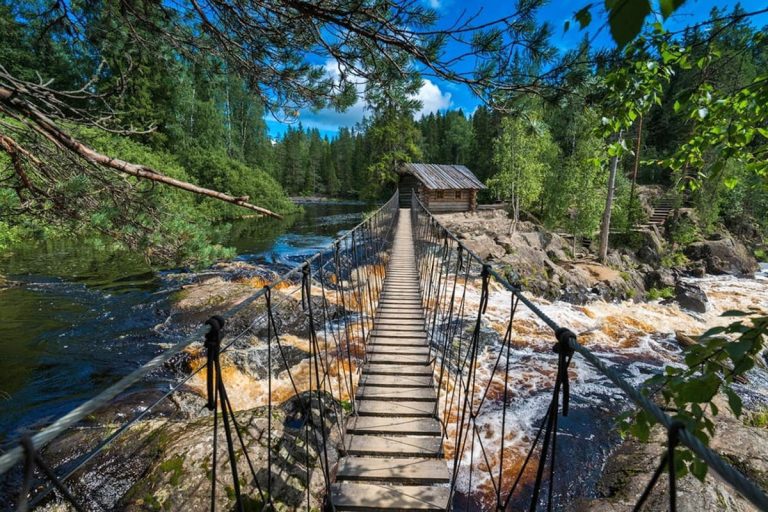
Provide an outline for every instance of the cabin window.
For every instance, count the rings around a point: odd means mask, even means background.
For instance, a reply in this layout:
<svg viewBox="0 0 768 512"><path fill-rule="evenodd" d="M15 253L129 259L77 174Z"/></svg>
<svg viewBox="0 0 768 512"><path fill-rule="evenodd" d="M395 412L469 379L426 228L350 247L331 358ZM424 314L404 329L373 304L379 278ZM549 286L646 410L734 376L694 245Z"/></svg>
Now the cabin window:
<svg viewBox="0 0 768 512"><path fill-rule="evenodd" d="M462 197L462 192L459 190L458 189L455 193L455 199L461 199Z"/></svg>
<svg viewBox="0 0 768 512"><path fill-rule="evenodd" d="M437 190L435 193L436 199L443 199L444 197L444 191L442 190Z"/></svg>

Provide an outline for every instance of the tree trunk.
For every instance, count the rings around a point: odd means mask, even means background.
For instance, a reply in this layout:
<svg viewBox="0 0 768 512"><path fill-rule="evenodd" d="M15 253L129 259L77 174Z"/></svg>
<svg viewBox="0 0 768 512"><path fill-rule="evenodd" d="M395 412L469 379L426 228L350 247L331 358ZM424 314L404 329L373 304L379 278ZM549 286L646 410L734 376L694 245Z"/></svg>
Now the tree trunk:
<svg viewBox="0 0 768 512"><path fill-rule="evenodd" d="M618 163L618 156L614 156L611 161L610 166L608 188L606 199L606 205L602 216L600 236L599 260L604 263L607 258L610 230L611 214L614 197L615 182ZM623 138L623 132L619 131L617 142L621 143Z"/></svg>
<svg viewBox="0 0 768 512"><path fill-rule="evenodd" d="M633 206L636 184L640 160L640 152L643 121L643 117L641 114L638 121L635 150L635 158L632 179L629 199L627 217L627 228L628 232L632 228L635 221L633 211Z"/></svg>
<svg viewBox="0 0 768 512"><path fill-rule="evenodd" d="M34 105L15 96L14 91L0 86L0 104L5 103L29 120L29 126L59 148L65 149L94 164L109 168L118 172L140 178L160 183L253 210L261 214L277 218L282 218L282 216L267 209L251 204L246 196L236 197L167 176L149 167L110 157L97 151L74 138L60 128L49 118L37 109Z"/></svg>

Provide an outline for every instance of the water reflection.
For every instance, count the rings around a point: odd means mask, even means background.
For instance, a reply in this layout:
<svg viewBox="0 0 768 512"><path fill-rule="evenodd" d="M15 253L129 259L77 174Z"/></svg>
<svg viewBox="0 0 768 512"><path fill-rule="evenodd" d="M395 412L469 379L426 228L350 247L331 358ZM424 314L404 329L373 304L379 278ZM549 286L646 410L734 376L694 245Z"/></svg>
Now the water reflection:
<svg viewBox="0 0 768 512"><path fill-rule="evenodd" d="M60 240L28 244L10 253L0 255L0 273L19 285L0 290L0 338L4 343L0 366L0 444L16 436L21 429L33 427L63 414L159 353L168 341L168 333L160 334L153 329L167 319L171 295L180 281L168 278L168 272L152 270L141 256L117 250L104 243ZM368 206L360 204L312 204L303 206L303 211L280 221L269 219L247 219L219 227L219 242L237 249L239 260L276 265L292 265L328 245L337 234L357 225Z"/></svg>

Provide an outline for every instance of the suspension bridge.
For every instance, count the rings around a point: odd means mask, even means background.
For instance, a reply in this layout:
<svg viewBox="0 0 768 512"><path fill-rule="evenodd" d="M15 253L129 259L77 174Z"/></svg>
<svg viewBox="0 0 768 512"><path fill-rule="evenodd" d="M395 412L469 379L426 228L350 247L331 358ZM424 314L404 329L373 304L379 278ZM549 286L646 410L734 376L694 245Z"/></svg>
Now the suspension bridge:
<svg viewBox="0 0 768 512"><path fill-rule="evenodd" d="M576 496L569 484L572 469L555 461L568 456L570 438L562 435L561 419L569 414L571 389L569 366L588 365L637 406L655 418L667 433L667 447L634 510L640 510L654 492L663 494L671 510L677 509L676 450L685 446L757 510L768 510L766 492L707 447L622 376L621 371L579 343L575 334L549 317L517 287L476 256L434 218L414 196L410 208L401 209L397 193L386 204L323 251L227 310L218 312L200 328L58 420L5 446L0 459L0 507L22 511L53 502L75 510L459 510L564 510ZM516 395L515 344L519 337L536 338L537 356L551 381L546 405L532 432L514 432L510 406ZM182 354L202 353L200 363L150 403L104 425L94 425L94 418L109 416L122 396L148 383ZM261 350L265 358L260 401L251 417L233 408L229 377L235 367L231 354L237 350ZM157 440L173 438L187 425L194 425L205 446L173 453ZM123 492L97 493L112 484L107 476L138 466L133 479L118 482ZM496 417L500 432L489 436L488 416ZM53 457L60 445L71 446L67 457ZM287 355L298 346L304 355L298 363ZM196 407L174 407L182 396ZM537 325L536 333L520 328L533 322Z"/></svg>

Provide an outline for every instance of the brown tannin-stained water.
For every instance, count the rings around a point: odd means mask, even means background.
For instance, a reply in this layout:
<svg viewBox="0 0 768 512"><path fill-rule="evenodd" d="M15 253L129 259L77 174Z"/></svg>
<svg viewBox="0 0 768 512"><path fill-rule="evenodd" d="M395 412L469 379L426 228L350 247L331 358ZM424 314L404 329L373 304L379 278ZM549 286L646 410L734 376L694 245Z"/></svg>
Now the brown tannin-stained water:
<svg viewBox="0 0 768 512"><path fill-rule="evenodd" d="M715 276L688 280L698 285L709 297L710 309L702 314L684 310L674 303L593 302L583 307L556 301L534 300L554 321L573 330L579 337L579 341L616 369L630 382L638 386L665 366L682 364L682 350L675 338L675 330L697 335L716 325L726 325L734 319L720 316L726 310L768 309L768 266L764 266L754 279L725 276ZM626 397L576 354L570 366L571 398L569 415L559 420L556 473L565 477L556 479L555 496L593 496L596 483L608 454L621 441L615 429L616 417L630 407ZM517 475L551 399L557 363L552 332L529 311L521 306L514 321L506 416L503 482L508 487ZM496 496L487 468L494 467L494 478L498 480L499 453L482 453L483 447L499 447L502 429L503 371L497 371L488 391L488 401L477 420L482 441L474 440L474 453L469 445L464 451L457 486L456 510L487 509L495 503ZM478 358L478 382L485 384L493 371L507 324L510 301L509 293L496 290L491 294L481 337L482 348ZM734 385L747 405L768 404L768 372L759 367L749 373L750 386ZM514 510L527 506L536 466L535 456L522 479L523 488L511 502ZM476 307L480 297L479 288L471 282L467 289L467 298ZM447 456L452 462L455 431L449 428L446 444ZM446 393L441 393L443 416L457 414L445 402ZM499 364L507 364L505 351ZM443 385L450 392L453 382Z"/></svg>
<svg viewBox="0 0 768 512"><path fill-rule="evenodd" d="M63 415L156 355L182 335L163 326L172 305L174 291L197 276L198 272L182 269L152 270L140 256L113 250L98 241L61 241L31 243L0 256L0 273L15 285L0 291L0 337L3 341L0 367L0 449L26 429L35 429ZM330 244L336 236L356 225L370 206L358 203L316 203L303 205L303 212L278 221L271 219L250 219L229 223L222 231L220 242L237 250L236 260L262 265L279 272L292 267ZM163 373L154 376L152 386L166 390L175 376Z"/></svg>

